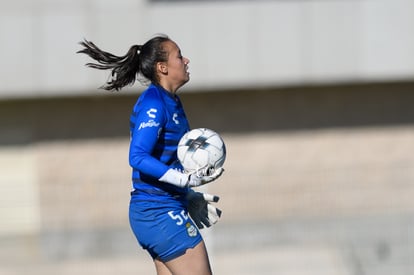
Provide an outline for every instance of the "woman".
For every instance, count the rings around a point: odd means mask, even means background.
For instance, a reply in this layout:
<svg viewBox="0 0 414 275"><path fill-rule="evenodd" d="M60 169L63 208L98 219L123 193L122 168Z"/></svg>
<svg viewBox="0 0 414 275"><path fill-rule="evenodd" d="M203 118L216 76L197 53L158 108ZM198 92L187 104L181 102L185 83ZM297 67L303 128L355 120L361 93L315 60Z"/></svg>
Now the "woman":
<svg viewBox="0 0 414 275"><path fill-rule="evenodd" d="M179 88L189 81L188 65L190 60L182 56L180 49L175 42L166 36L160 35L151 39L144 44L132 46L125 56L117 56L101 50L91 42L86 40L80 43L84 48L78 52L86 54L99 63L88 63L87 66L98 69L111 71L111 79L102 87L107 90L119 90L128 85L133 85L138 76L149 83L147 89L141 94L133 108L130 120L131 137L129 155L129 160L132 170L133 190L131 194L129 214L131 227L139 243L152 256L158 275L170 274L179 275L207 275L212 274L205 244L197 228L208 227L217 222L222 212L209 203L218 201L218 197L193 191L191 188L216 180L222 173L224 169L218 169L211 174L207 171L190 174L184 173L177 159L176 151L179 140L190 128L180 100L176 93Z"/></svg>

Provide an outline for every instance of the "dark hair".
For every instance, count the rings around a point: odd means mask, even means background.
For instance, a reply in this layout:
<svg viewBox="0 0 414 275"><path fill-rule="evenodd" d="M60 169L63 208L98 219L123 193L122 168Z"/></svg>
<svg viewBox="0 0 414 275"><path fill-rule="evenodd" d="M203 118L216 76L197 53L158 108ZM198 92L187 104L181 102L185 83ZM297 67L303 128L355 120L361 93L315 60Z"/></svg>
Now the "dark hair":
<svg viewBox="0 0 414 275"><path fill-rule="evenodd" d="M127 53L122 56L117 56L108 52L106 52L97 47L93 42L85 40L79 43L85 48L77 52L86 54L99 63L87 63L86 66L97 69L104 70L111 70L111 78L101 88L108 90L115 90L117 91L128 85L132 85L140 76L154 84L159 84L159 80L156 71L156 66L157 62L166 62L168 59L168 53L164 50L163 43L171 40L165 35L158 35L151 39L142 45L135 45L131 46Z"/></svg>

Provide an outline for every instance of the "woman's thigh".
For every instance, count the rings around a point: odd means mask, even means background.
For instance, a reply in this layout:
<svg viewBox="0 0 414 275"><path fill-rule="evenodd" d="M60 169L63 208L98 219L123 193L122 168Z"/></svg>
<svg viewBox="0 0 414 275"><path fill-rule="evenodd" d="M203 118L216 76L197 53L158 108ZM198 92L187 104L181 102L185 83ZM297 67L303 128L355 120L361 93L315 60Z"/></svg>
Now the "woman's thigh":
<svg viewBox="0 0 414 275"><path fill-rule="evenodd" d="M155 268L156 268L157 275L172 275L171 271L168 268L163 262L158 259L154 259Z"/></svg>
<svg viewBox="0 0 414 275"><path fill-rule="evenodd" d="M198 245L193 248L187 249L186 253L174 259L164 263L171 272L172 274L177 275L195 275L193 274L202 275L211 275L212 273L209 260L208 254L203 240Z"/></svg>

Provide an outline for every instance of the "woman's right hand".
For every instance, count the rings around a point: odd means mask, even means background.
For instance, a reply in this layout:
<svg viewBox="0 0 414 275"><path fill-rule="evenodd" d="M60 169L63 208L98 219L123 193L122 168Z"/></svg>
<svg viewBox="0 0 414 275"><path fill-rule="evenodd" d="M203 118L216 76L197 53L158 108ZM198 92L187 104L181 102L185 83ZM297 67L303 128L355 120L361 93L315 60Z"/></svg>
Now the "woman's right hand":
<svg viewBox="0 0 414 275"><path fill-rule="evenodd" d="M170 168L163 176L159 178L159 181L169 183L181 187L195 187L203 185L213 181L220 177L224 171L223 167L216 169L208 169L200 170L189 173L183 172Z"/></svg>

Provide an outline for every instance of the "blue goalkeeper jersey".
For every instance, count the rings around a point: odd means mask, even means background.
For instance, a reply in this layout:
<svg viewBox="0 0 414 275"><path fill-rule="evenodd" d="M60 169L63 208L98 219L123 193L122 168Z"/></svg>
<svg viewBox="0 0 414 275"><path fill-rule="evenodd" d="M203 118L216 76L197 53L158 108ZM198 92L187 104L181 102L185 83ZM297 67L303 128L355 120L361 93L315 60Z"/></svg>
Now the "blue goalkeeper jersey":
<svg viewBox="0 0 414 275"><path fill-rule="evenodd" d="M140 96L134 106L130 119L130 132L131 136L129 156L129 162L132 169L133 195L135 194L141 198L156 200L164 200L187 192L187 188L182 188L157 180L161 177L171 168L183 169L177 158L177 146L180 139L189 129L189 124L179 97L174 95L157 85L151 84Z"/></svg>

